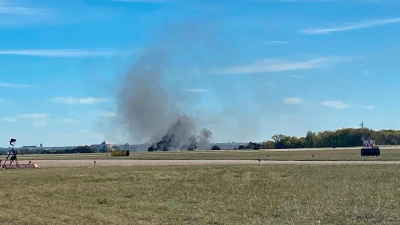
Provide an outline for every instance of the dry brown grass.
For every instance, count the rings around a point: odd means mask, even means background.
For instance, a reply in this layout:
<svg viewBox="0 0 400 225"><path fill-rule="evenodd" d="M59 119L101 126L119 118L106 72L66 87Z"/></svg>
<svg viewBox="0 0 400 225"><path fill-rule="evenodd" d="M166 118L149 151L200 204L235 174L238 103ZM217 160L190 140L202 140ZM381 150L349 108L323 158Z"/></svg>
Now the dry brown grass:
<svg viewBox="0 0 400 225"><path fill-rule="evenodd" d="M400 224L400 205L398 200L400 196L398 173L400 167L395 165L346 165L338 166L316 165L247 165L231 166L203 166L115 167L35 169L0 171L1 185L0 224Z"/></svg>

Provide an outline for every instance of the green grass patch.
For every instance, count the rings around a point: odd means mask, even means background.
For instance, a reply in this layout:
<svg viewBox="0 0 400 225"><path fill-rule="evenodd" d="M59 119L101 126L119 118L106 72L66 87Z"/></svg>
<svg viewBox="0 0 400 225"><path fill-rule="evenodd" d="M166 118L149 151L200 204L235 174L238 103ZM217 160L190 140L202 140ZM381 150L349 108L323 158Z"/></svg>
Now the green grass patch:
<svg viewBox="0 0 400 225"><path fill-rule="evenodd" d="M0 224L400 224L400 193L398 173L400 166L392 165L254 165L228 166L160 166L76 168L60 168L13 170L0 171L1 184L0 189Z"/></svg>

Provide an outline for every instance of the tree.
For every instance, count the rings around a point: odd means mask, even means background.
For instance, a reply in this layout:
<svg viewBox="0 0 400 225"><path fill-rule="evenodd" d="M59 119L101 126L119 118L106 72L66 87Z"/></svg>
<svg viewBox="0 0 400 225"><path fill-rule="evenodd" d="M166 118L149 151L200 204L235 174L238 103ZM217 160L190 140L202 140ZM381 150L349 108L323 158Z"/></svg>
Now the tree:
<svg viewBox="0 0 400 225"><path fill-rule="evenodd" d="M243 145L241 145L237 148L240 150L246 149L247 148Z"/></svg>
<svg viewBox="0 0 400 225"><path fill-rule="evenodd" d="M249 143L246 147L247 149L251 149L258 150L262 147L262 145L257 143L249 142Z"/></svg>
<svg viewBox="0 0 400 225"><path fill-rule="evenodd" d="M221 150L221 148L219 146L215 145L211 147L211 150Z"/></svg>
<svg viewBox="0 0 400 225"><path fill-rule="evenodd" d="M315 139L316 135L315 132L309 131L308 131L306 136L305 139L305 147L310 148L314 148L315 146Z"/></svg>
<svg viewBox="0 0 400 225"><path fill-rule="evenodd" d="M290 142L291 137L285 135L280 134L272 136L272 138L275 142L275 148L278 149L290 148Z"/></svg>
<svg viewBox="0 0 400 225"><path fill-rule="evenodd" d="M85 145L86 146L78 146L75 148L74 148L72 152L77 153L77 152L82 153L94 153L97 151L89 146Z"/></svg>
<svg viewBox="0 0 400 225"><path fill-rule="evenodd" d="M267 141L262 143L262 148L265 149L274 149L275 147L275 142L273 141Z"/></svg>
<svg viewBox="0 0 400 225"><path fill-rule="evenodd" d="M255 145L254 143L250 142L249 143L246 147L246 149L254 149Z"/></svg>

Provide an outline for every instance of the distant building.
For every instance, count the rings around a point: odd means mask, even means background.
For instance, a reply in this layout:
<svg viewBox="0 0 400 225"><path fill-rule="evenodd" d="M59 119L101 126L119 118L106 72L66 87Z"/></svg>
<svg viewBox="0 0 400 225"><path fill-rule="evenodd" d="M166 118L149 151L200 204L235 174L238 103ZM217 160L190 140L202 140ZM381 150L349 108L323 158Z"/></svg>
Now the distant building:
<svg viewBox="0 0 400 225"><path fill-rule="evenodd" d="M98 153L99 152L107 152L112 151L115 146L116 148L116 145L114 144L108 144L105 140L100 144L95 144L91 145L91 147L96 149Z"/></svg>

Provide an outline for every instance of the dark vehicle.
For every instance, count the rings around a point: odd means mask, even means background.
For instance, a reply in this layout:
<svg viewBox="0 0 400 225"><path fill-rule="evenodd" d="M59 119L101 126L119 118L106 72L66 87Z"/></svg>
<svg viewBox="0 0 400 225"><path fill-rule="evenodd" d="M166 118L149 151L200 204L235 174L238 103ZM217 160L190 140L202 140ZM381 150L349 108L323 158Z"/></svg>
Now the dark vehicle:
<svg viewBox="0 0 400 225"><path fill-rule="evenodd" d="M370 148L362 148L361 151L361 156L379 156L380 154L380 149L377 147L374 147Z"/></svg>

